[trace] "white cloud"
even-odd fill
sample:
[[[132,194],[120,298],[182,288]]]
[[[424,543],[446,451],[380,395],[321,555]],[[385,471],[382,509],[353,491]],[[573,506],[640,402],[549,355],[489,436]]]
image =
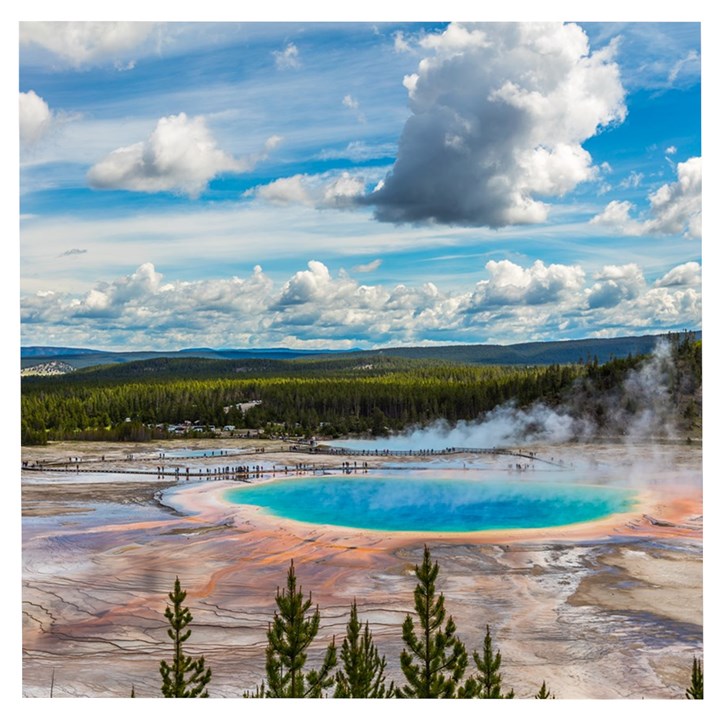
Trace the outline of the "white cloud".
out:
[[[359,109],[359,102],[354,98],[348,94],[344,96],[344,97],[342,102],[343,106],[349,109],[355,110]]]
[[[487,262],[486,268],[490,275],[490,280],[478,282],[472,301],[473,306],[514,305],[537,305],[556,302],[569,294],[576,293],[583,288],[584,272],[579,266],[570,266],[555,264],[547,266],[541,261],[536,260],[530,268],[524,268],[507,260]]]
[[[134,69],[136,65],[136,60],[131,60],[123,63],[117,60],[114,64],[115,69],[121,72],[126,72]]]
[[[652,219],[647,222],[648,231],[663,234],[683,233],[691,237],[701,237],[702,185],[702,158],[694,157],[683,163],[679,163],[677,167],[678,181],[664,185],[650,196]]]
[[[380,267],[382,263],[381,259],[378,258],[368,263],[354,266],[351,271],[361,273],[367,273],[372,272],[376,270]]]
[[[673,155],[677,153],[677,148],[674,146],[668,146],[670,147],[666,148],[665,153],[668,155]]]
[[[191,119],[184,113],[176,115],[161,118],[147,140],[117,149],[90,169],[87,176],[90,186],[101,189],[125,189],[144,192],[177,191],[195,198],[205,189],[209,181],[222,172],[244,172],[249,170],[280,141],[276,135],[267,140],[264,152],[238,160],[219,149],[202,115]]]
[[[348,336],[361,343],[393,340],[405,342],[417,337],[418,332],[436,330],[447,331],[461,324],[462,318],[457,312],[459,301],[441,292],[430,282],[415,288],[400,285],[390,288],[358,284],[354,279],[342,272],[334,278],[326,266],[318,261],[310,261],[307,270],[296,272],[281,289],[280,298],[270,307],[274,312],[271,328],[287,333],[290,329],[298,337],[334,338]]]
[[[606,206],[605,210],[592,218],[589,222],[611,227],[617,233],[631,236],[646,235],[663,235],[682,234],[687,237],[698,238],[702,236],[702,159],[697,156],[677,165],[677,181],[665,184],[649,196],[649,216],[645,219],[632,219],[631,212],[635,207],[628,201],[613,201]]]
[[[253,195],[269,202],[283,205],[286,204],[299,204],[312,206],[314,202],[310,188],[308,186],[308,180],[309,176],[304,174],[300,174],[292,176],[278,179],[265,185],[254,188],[246,192],[248,196]]]
[[[351,141],[345,148],[334,150],[325,149],[319,153],[319,159],[349,159],[356,162],[360,162],[371,159],[395,157],[397,150],[397,145],[390,143],[383,143],[375,145],[370,145],[362,141]]]
[[[620,187],[624,189],[633,188],[638,188],[644,177],[643,173],[635,171],[631,171],[628,177],[624,179],[619,183]]]
[[[353,111],[358,121],[358,122],[365,123],[366,121],[364,114],[360,110],[360,104],[358,100],[351,95],[347,93],[343,98],[342,102],[343,106]]]
[[[277,67],[282,70],[289,69],[295,69],[300,67],[299,51],[297,47],[294,43],[288,43],[282,51],[274,51],[273,54],[275,61]]]
[[[614,307],[624,300],[633,300],[641,294],[646,285],[643,274],[637,264],[632,263],[622,266],[605,266],[595,277],[596,281],[590,289],[587,296],[588,307],[592,309]]]
[[[216,347],[266,345],[337,347],[440,342],[517,342],[557,338],[560,332],[572,337],[602,334],[610,336],[627,332],[700,327],[701,301],[697,264],[690,263],[671,269],[649,289],[638,265],[608,266],[595,276],[591,287],[585,287],[583,269],[574,266],[546,265],[538,261],[525,268],[506,260],[486,264],[489,279],[478,282],[474,289],[454,286],[452,290],[440,290],[433,282],[393,286],[362,284],[342,270],[334,275],[323,261],[313,260],[283,283],[276,286],[257,265],[248,276],[196,281],[165,280],[152,263],[144,263],[133,272],[109,282],[100,282],[79,293],[54,292],[47,289],[22,297],[23,339],[29,343],[60,336],[66,341],[105,347],[168,348],[202,344]]]
[[[68,61],[75,66],[99,62],[109,59],[116,60],[145,42],[153,32],[157,24],[150,22],[104,21],[100,22],[88,21],[73,22],[57,21],[20,22],[20,45],[37,45]],[[128,61],[124,61],[124,69],[128,69]]]
[[[366,199],[376,207],[376,217],[382,221],[401,222],[435,221],[444,223],[497,227],[512,224],[544,222],[548,210],[543,198],[563,195],[598,173],[582,143],[597,133],[600,128],[625,119],[624,92],[614,58],[615,44],[590,54],[586,35],[578,25],[549,23],[495,23],[491,25],[450,24],[444,32],[423,37],[420,44],[432,53],[419,62],[417,72],[405,78],[412,113],[400,139],[397,161],[381,188]]]
[[[701,293],[692,287],[676,291],[661,287],[650,289],[632,300],[622,301],[615,306],[604,311],[600,310],[594,317],[598,321],[615,329],[622,327],[627,332],[648,332],[648,328],[667,328],[677,330],[684,328],[699,328],[702,311]]]
[[[359,177],[350,175],[348,172],[342,172],[340,176],[331,182],[325,187],[322,206],[337,207],[354,205],[354,200],[363,194],[365,187],[365,183],[363,179]]]
[[[39,96],[32,90],[28,92],[19,92],[19,125],[20,141],[22,145],[27,146],[33,145],[44,137],[49,131],[53,121],[53,114],[45,100]]]
[[[616,231],[626,235],[638,235],[642,234],[642,227],[641,223],[631,219],[630,214],[634,207],[632,203],[628,201],[622,201],[612,200],[603,211],[591,219],[589,223],[604,225],[612,228]]]
[[[686,55],[675,63],[668,74],[668,84],[674,85],[679,78],[684,76],[695,77],[700,75],[700,65],[701,67],[700,54],[694,49],[689,51]]]
[[[402,53],[411,51],[411,47],[402,31],[396,31],[393,36],[394,44],[394,51],[397,53]]]
[[[673,268],[669,271],[661,278],[656,281],[655,286],[660,287],[687,286],[696,287],[699,291],[701,284],[701,267],[699,263],[695,262],[688,262]]]
[[[308,266],[309,270],[297,272],[286,284],[283,288],[281,296],[278,302],[279,305],[289,305],[302,304],[318,298],[325,294],[331,283],[330,273],[323,263],[316,261],[309,261]]]
[[[338,175],[334,173],[326,173],[319,175],[300,174],[276,180],[265,185],[252,188],[244,194],[248,197],[256,197],[272,203],[282,205],[299,204],[320,209],[333,207],[337,208],[352,207],[365,190],[365,180],[361,177],[350,175],[346,170]]]

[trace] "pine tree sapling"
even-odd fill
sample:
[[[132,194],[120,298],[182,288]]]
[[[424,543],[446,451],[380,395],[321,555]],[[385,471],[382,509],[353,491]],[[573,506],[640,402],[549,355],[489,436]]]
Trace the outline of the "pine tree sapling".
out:
[[[536,699],[555,699],[555,696],[552,694],[550,692],[546,685],[546,682],[543,680],[542,686],[538,692],[534,697]]]
[[[347,625],[347,634],[340,651],[341,669],[336,673],[334,698],[385,698],[394,696],[394,686],[392,682],[386,690],[385,677],[386,660],[384,656],[381,658],[372,638],[367,621],[363,630],[358,619],[357,604],[353,601],[350,618]]]
[[[173,660],[171,664],[161,660],[160,671],[163,680],[162,691],[164,697],[208,697],[207,686],[211,678],[211,668],[205,668],[204,656],[194,659],[183,652],[183,646],[190,636],[192,631],[187,627],[193,619],[189,610],[181,606],[186,596],[186,592],[182,590],[179,580],[176,576],[174,590],[168,594],[173,607],[166,607],[165,616],[171,626],[167,631],[174,644]]]
[[[690,688],[686,688],[686,699],[703,699],[703,686],[704,682],[702,664],[695,656],[693,659],[693,663]]]
[[[512,688],[507,694],[503,694],[502,687],[502,676],[500,672],[501,660],[501,655],[499,651],[494,654],[489,626],[486,626],[486,634],[484,640],[483,653],[481,657],[476,651],[472,654],[479,673],[466,683],[466,696],[488,699],[514,699],[514,692]]]
[[[425,545],[422,565],[414,569],[419,582],[414,592],[415,607],[421,632],[416,634],[412,617],[408,614],[403,624],[402,633],[406,648],[401,651],[400,664],[407,683],[396,691],[397,698],[456,698],[457,687],[467,667],[467,653],[461,641],[455,637],[456,627],[451,616],[442,628],[446,614],[443,594],[435,596],[435,583],[438,573],[438,564],[431,561],[429,548]]]
[[[266,651],[266,683],[256,692],[255,697],[284,698],[320,698],[323,692],[333,685],[334,678],[331,672],[337,663],[334,639],[327,648],[321,667],[305,672],[304,668],[307,658],[307,649],[318,633],[320,622],[320,613],[317,607],[312,615],[306,616],[312,604],[312,594],[304,601],[301,587],[297,587],[294,565],[291,560],[287,578],[287,587],[276,593],[277,610],[267,632],[268,644]]]

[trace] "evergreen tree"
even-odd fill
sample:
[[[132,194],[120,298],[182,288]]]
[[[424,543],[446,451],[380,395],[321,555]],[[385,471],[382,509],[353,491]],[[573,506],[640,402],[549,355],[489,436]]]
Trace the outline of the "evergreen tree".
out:
[[[461,641],[455,637],[456,627],[451,615],[442,629],[446,614],[443,593],[435,597],[435,583],[438,573],[438,564],[431,562],[429,549],[425,545],[422,566],[415,566],[415,573],[419,581],[414,592],[415,607],[420,625],[420,635],[415,634],[413,618],[408,614],[403,624],[402,633],[407,649],[403,649],[400,659],[401,668],[408,683],[395,691],[398,698],[449,698],[456,697],[457,686],[461,679],[467,666],[467,653]]]
[[[472,654],[479,673],[465,684],[465,693],[467,697],[477,697],[485,699],[510,699],[515,697],[512,689],[505,695],[502,691],[502,676],[500,672],[501,660],[501,655],[499,651],[493,654],[493,646],[489,626],[486,626],[486,635],[484,641],[483,653],[482,658],[476,651]]]
[[[703,676],[702,663],[697,658],[693,658],[693,664],[690,688],[686,689],[686,699],[703,699],[703,685],[704,681]]]
[[[538,692],[534,697],[537,699],[555,699],[555,696],[551,694],[546,685],[546,682],[543,680],[542,686]]]
[[[319,607],[311,616],[305,617],[312,604],[312,594],[304,601],[301,587],[297,587],[294,565],[291,560],[287,578],[287,587],[281,592],[278,587],[275,600],[278,608],[267,632],[268,642],[266,653],[266,680],[253,696],[275,698],[320,698],[323,691],[332,686],[334,679],[331,673],[337,662],[334,638],[326,651],[321,668],[305,672],[304,668],[307,658],[307,649],[318,633],[320,622]]]
[[[212,674],[210,668],[205,668],[204,656],[194,659],[183,652],[183,646],[191,634],[191,630],[187,627],[193,619],[189,609],[182,606],[187,593],[181,589],[180,580],[176,577],[174,588],[169,594],[169,598],[172,603],[172,608],[166,607],[165,616],[171,626],[167,631],[174,644],[173,662],[169,664],[163,660],[160,664],[160,672],[163,680],[162,691],[164,697],[209,697],[206,687],[210,680]]]
[[[385,675],[386,661],[384,656],[381,658],[372,638],[367,621],[363,630],[358,618],[356,601],[352,602],[350,618],[347,625],[347,634],[340,651],[342,668],[336,673],[334,698],[386,698],[394,696],[394,685],[392,681],[388,690],[385,685]]]

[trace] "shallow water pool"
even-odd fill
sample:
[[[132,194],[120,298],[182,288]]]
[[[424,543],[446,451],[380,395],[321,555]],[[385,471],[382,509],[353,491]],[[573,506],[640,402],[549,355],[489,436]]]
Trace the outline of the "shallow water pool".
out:
[[[550,527],[592,521],[633,508],[636,497],[631,490],[603,485],[584,484],[577,481],[519,480],[500,475],[466,478],[413,475],[385,476],[312,476],[274,481],[263,484],[228,490],[225,497],[233,503],[260,507],[271,515],[309,523],[386,531],[435,532],[465,532]]]

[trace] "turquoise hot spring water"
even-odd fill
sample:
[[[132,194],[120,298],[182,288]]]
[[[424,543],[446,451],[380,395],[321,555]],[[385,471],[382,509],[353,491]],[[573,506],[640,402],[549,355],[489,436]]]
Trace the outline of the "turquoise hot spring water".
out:
[[[519,479],[500,473],[467,474],[462,477],[432,473],[385,473],[375,475],[307,476],[279,480],[227,490],[226,499],[237,504],[258,506],[271,515],[307,523],[381,531],[432,532],[467,532],[554,527],[597,520],[615,513],[630,511],[637,497],[632,490],[583,480],[570,473]]]

